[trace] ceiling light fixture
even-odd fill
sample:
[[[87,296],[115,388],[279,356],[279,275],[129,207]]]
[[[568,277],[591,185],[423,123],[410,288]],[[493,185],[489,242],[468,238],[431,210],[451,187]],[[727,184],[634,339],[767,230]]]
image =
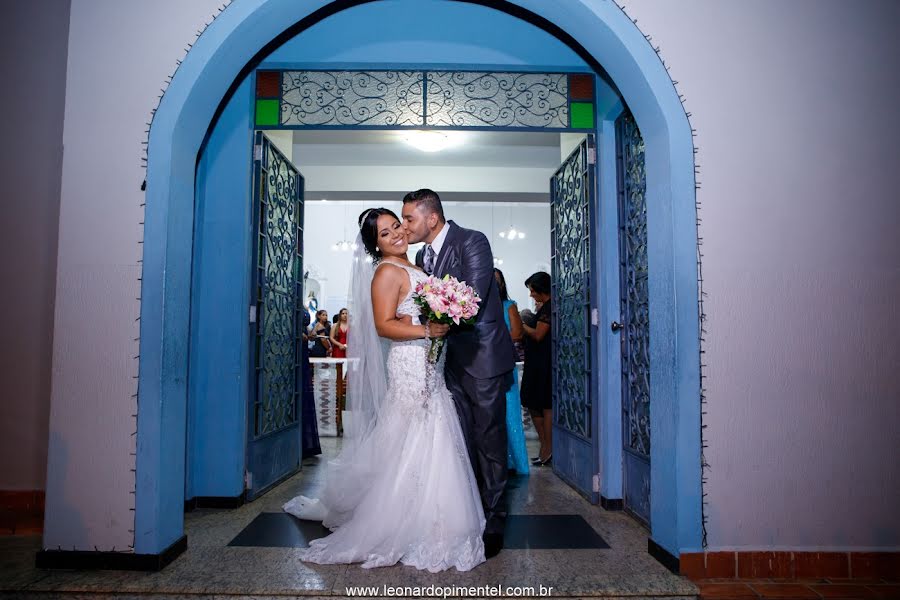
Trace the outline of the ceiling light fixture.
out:
[[[516,230],[515,227],[510,227],[509,231],[501,231],[498,235],[502,238],[510,240],[523,239],[526,237],[525,232],[523,231]]]
[[[449,135],[457,132],[449,132],[425,130],[415,130],[404,133],[404,140],[412,146],[424,152],[437,152],[461,144],[461,138],[457,135]]]

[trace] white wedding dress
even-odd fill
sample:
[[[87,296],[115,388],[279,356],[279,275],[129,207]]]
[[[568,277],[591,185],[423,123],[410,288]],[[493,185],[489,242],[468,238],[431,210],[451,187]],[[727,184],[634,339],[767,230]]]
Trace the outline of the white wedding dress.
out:
[[[485,522],[480,498],[453,401],[444,381],[444,356],[435,366],[426,363],[430,340],[390,342],[387,357],[387,396],[370,433],[362,439],[355,455],[364,466],[361,473],[356,463],[354,473],[360,480],[342,490],[339,495],[324,493],[321,503],[301,496],[286,503],[284,510],[301,518],[316,518],[334,531],[331,535],[314,541],[300,553],[301,560],[321,564],[361,562],[364,568],[388,566],[400,563],[433,572],[454,568],[460,571],[470,570],[484,561],[483,531]],[[410,281],[410,291],[398,307],[397,312],[417,319],[420,311],[412,299],[413,287],[427,276],[419,270],[391,263],[407,271]],[[325,476],[340,476],[341,469],[339,464]]]

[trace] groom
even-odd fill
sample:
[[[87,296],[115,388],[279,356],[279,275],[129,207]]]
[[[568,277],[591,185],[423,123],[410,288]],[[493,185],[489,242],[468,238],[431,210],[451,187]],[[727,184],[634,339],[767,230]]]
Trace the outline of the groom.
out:
[[[416,264],[428,273],[441,277],[448,274],[473,287],[482,300],[474,326],[459,328],[447,337],[446,382],[454,400],[478,485],[486,520],[484,538],[486,558],[494,557],[502,548],[506,513],[502,498],[507,478],[506,392],[510,382],[509,374],[515,365],[513,344],[504,320],[498,287],[493,272],[493,256],[488,240],[482,232],[461,228],[452,221],[446,222],[438,193],[429,189],[421,189],[404,196],[402,213],[404,224],[409,233],[409,244],[425,242],[426,246],[416,255]]]

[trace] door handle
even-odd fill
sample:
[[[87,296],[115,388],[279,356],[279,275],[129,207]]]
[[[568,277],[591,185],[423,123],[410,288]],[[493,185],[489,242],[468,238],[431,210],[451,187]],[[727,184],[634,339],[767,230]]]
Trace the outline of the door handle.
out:
[[[614,320],[611,324],[611,328],[612,332],[616,332],[624,328],[624,326],[620,323]]]

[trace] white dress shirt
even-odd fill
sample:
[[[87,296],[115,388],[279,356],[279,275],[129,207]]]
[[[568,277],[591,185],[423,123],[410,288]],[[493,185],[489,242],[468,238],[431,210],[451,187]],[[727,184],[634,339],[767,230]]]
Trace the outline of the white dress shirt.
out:
[[[435,254],[435,266],[443,245],[446,239],[449,229],[449,224],[445,222],[437,236],[430,245],[433,250]],[[426,244],[427,249],[428,244]]]

